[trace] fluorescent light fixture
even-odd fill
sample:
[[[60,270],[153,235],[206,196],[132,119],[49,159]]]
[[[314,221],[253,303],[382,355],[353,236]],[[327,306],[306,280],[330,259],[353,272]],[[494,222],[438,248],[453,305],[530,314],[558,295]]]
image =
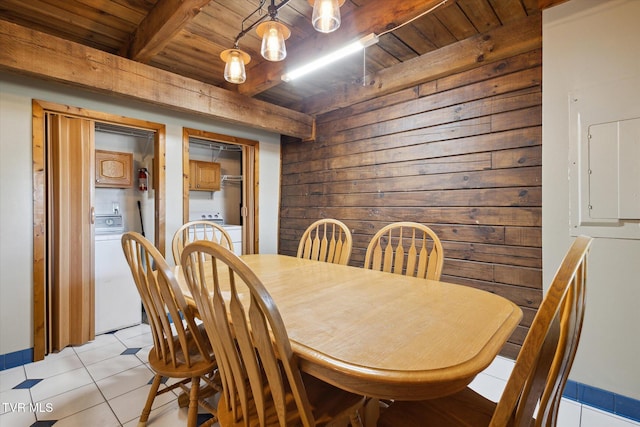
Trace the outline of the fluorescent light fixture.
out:
[[[311,62],[284,74],[281,78],[283,81],[288,82],[326,66],[360,50],[377,43],[379,39],[375,33],[371,33],[355,42],[326,55],[314,60]]]

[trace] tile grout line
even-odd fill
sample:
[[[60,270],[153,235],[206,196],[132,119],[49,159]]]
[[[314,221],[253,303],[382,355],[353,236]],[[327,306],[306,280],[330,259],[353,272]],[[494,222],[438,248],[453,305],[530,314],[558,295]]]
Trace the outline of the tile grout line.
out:
[[[91,379],[96,388],[109,408],[109,409],[114,416],[118,423],[120,427],[124,426],[123,425],[115,412],[111,406],[111,405],[101,389],[100,388],[95,379],[87,367],[85,363],[79,355],[74,347],[74,352],[80,361],[83,367]],[[119,340],[117,336],[116,337],[114,333],[114,337]],[[92,408],[100,404],[89,407]],[[90,408],[86,408],[82,411],[89,409]],[[77,413],[82,412],[81,410]]]

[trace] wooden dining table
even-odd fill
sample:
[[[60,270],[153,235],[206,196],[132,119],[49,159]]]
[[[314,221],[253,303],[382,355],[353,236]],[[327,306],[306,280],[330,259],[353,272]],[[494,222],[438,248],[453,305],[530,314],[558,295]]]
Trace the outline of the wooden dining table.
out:
[[[518,306],[503,297],[471,287],[354,267],[321,262],[274,254],[254,254],[240,257],[262,281],[276,303],[285,324],[294,353],[299,359],[303,371],[345,390],[378,399],[419,400],[440,397],[454,393],[466,387],[497,355],[521,319],[522,311]],[[178,265],[176,275],[186,297],[190,301],[190,294]]]

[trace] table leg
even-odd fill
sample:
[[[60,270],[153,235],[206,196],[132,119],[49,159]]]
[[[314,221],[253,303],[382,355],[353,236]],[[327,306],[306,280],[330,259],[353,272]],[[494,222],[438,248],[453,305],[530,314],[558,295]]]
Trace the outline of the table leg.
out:
[[[380,412],[379,400],[374,398],[367,398],[364,405],[364,427],[376,427]]]

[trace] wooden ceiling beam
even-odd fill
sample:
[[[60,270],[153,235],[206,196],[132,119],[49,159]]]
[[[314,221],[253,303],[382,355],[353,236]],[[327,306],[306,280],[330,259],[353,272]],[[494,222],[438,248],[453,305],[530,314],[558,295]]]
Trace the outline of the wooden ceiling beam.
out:
[[[538,0],[538,9],[539,7],[540,11],[565,2],[569,0]]]
[[[69,85],[103,93],[150,103],[174,110],[186,112],[307,140],[313,138],[314,119],[308,115],[261,101],[111,54],[8,22],[0,19],[0,69],[46,80],[61,82]]]
[[[135,31],[127,45],[122,48],[121,55],[136,61],[146,63],[150,61],[154,55],[161,51],[184,26],[200,12],[201,8],[207,5],[211,0],[159,0]]]
[[[308,99],[303,107],[304,112],[315,115],[324,113],[342,108],[396,91],[421,84],[448,75],[477,67],[479,63],[496,61],[542,47],[542,23],[541,14],[537,14],[481,34],[477,35],[382,70],[366,78],[367,85],[343,84],[320,96]]]
[[[288,53],[288,58],[295,58],[295,62],[291,61],[272,62],[266,61],[259,65],[247,70],[247,80],[242,84],[238,86],[238,92],[249,96],[253,96],[283,83],[281,77],[285,72],[285,67],[294,67],[296,63],[300,64],[312,59],[311,55],[318,56],[332,51],[365,35],[372,33],[379,34],[388,29],[401,24],[423,12],[442,2],[442,0],[405,0],[401,1],[373,0],[363,6],[355,9],[343,17],[341,25],[338,31],[328,34],[317,33],[300,43]],[[448,6],[455,3],[455,0],[450,0],[441,7]]]

